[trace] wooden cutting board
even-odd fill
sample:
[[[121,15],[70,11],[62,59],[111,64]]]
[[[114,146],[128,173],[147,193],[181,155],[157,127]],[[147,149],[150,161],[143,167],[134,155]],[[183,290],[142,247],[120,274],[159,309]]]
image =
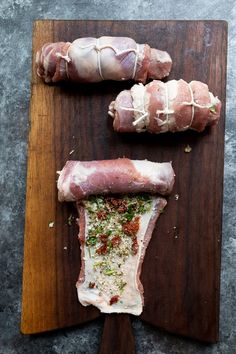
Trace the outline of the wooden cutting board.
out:
[[[33,58],[30,115],[25,232],[21,332],[30,334],[83,323],[99,316],[99,311],[92,307],[83,307],[78,303],[75,285],[80,267],[79,245],[77,240],[76,211],[71,203],[57,203],[56,171],[61,169],[68,159],[84,160],[118,158],[124,156],[134,159],[148,159],[152,161],[172,161],[176,176],[175,186],[164,213],[158,221],[144,261],[141,278],[145,291],[145,306],[141,318],[147,322],[175,333],[213,343],[218,340],[220,264],[223,175],[227,29],[227,23],[222,21],[35,21],[33,35]],[[219,125],[199,134],[191,131],[175,134],[164,134],[157,136],[147,134],[119,135],[113,131],[111,119],[107,115],[107,107],[120,91],[131,87],[132,82],[105,82],[97,84],[64,84],[49,86],[45,84],[36,76],[34,65],[36,52],[45,42],[72,41],[78,37],[103,35],[130,36],[140,43],[148,43],[153,47],[168,51],[173,59],[173,69],[168,79],[199,80],[208,83],[210,90],[221,99],[223,104]],[[190,153],[183,151],[188,144],[192,149]]]

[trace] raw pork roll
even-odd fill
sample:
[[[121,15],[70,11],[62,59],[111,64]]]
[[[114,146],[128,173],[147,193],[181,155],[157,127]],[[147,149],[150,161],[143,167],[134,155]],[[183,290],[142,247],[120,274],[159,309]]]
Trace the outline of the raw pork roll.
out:
[[[174,182],[174,172],[171,163],[157,163],[144,160],[132,160],[125,158],[110,160],[88,161],[68,161],[64,167],[59,173],[58,186],[58,196],[60,201],[75,201],[86,198],[90,195],[117,193],[136,193],[143,192],[158,193],[163,195],[167,195],[171,192]]]
[[[198,81],[192,81],[188,83],[183,80],[172,80],[166,83],[155,80],[145,86],[141,84],[135,85],[129,90],[122,91],[110,105],[108,113],[114,119],[113,126],[115,131],[120,132],[142,132],[147,131],[151,133],[158,133],[183,131],[190,129],[200,132],[204,130],[206,126],[210,126],[215,125],[218,121],[220,116],[221,104],[220,100],[210,92],[207,85]]]
[[[167,52],[152,48],[147,44],[137,44],[133,39],[125,37],[106,37],[94,38],[90,37],[77,39],[73,43],[67,42],[47,43],[37,52],[36,59],[37,73],[46,83],[66,80],[70,80],[80,82],[98,82],[104,80],[115,80],[119,81],[133,79],[133,80],[145,83],[148,78],[161,79],[169,74],[172,64],[172,60]]]

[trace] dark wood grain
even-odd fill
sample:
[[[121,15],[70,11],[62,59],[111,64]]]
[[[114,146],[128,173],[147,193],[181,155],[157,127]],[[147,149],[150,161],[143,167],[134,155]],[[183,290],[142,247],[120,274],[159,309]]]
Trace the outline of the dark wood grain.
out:
[[[33,57],[43,42],[69,40],[85,36],[119,35],[132,37],[140,43],[148,42],[151,46],[168,51],[173,59],[173,68],[169,79],[199,80],[208,83],[210,90],[222,100],[223,106],[219,125],[200,134],[189,131],[183,133],[154,136],[146,134],[120,135],[112,130],[112,121],[107,116],[107,106],[121,90],[131,87],[131,82],[120,83],[110,82],[86,85],[66,84],[47,86],[38,79],[33,68],[31,107],[31,128],[29,142],[26,213],[22,322],[21,328],[24,333],[33,333],[84,322],[100,315],[93,307],[84,308],[78,304],[75,286],[80,264],[76,225],[68,226],[67,219],[71,214],[76,215],[72,205],[57,203],[55,179],[55,171],[61,169],[67,159],[86,160],[116,158],[124,156],[135,159],[148,159],[154,161],[172,161],[176,174],[176,181],[173,193],[168,201],[168,205],[158,222],[146,254],[141,278],[145,289],[145,306],[141,318],[154,325],[175,333],[210,342],[218,341],[220,262],[224,137],[227,33],[227,24],[222,21],[36,21],[34,28]],[[185,153],[184,148],[188,143],[192,148],[191,153]],[[51,220],[55,221],[55,228],[49,228],[48,224]],[[178,202],[174,197],[175,193],[179,195]]]
[[[135,354],[135,344],[134,337],[132,332],[132,328],[129,315],[125,314],[112,314],[105,317],[105,321],[99,354],[104,354]]]

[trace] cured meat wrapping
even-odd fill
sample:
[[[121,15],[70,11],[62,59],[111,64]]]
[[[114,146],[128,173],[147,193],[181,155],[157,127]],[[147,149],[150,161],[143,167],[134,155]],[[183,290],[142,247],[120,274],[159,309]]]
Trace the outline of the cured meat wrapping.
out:
[[[166,83],[155,80],[145,86],[141,84],[135,85],[129,90],[122,91],[117,97],[115,101],[111,102],[108,113],[114,119],[113,124],[114,130],[121,132],[142,132],[147,131],[151,133],[158,133],[183,131],[190,129],[200,132],[204,130],[206,126],[211,126],[216,124],[220,117],[221,101],[210,92],[207,85],[198,81],[192,81],[188,83],[183,80],[172,80]]]
[[[98,82],[104,80],[115,80],[119,81],[133,79],[133,80],[145,83],[148,78],[161,79],[169,74],[172,64],[172,60],[167,52],[152,48],[147,44],[137,44],[133,39],[126,37],[105,37],[96,38],[80,38],[71,43],[67,42],[46,43],[37,53],[36,58],[37,74],[47,83],[65,80],[69,80],[81,82]]]
[[[99,308],[101,312],[110,313],[115,312],[119,313],[123,312],[139,315],[142,311],[144,300],[143,294],[144,290],[139,278],[146,249],[151,238],[157,219],[162,212],[167,203],[166,199],[157,195],[157,193],[165,195],[170,194],[174,183],[174,173],[171,163],[156,163],[145,160],[130,160],[126,158],[85,162],[77,161],[68,161],[60,173],[58,183],[59,201],[76,201],[79,217],[78,222],[81,253],[81,268],[77,284],[78,299],[84,306],[93,305]]]
[[[171,192],[174,182],[174,172],[171,163],[156,163],[145,160],[132,160],[125,158],[110,160],[88,161],[68,161],[64,167],[59,173],[58,186],[58,197],[60,201],[75,201],[86,198],[90,195],[116,193],[136,193],[143,192],[158,193],[163,195],[167,195]]]

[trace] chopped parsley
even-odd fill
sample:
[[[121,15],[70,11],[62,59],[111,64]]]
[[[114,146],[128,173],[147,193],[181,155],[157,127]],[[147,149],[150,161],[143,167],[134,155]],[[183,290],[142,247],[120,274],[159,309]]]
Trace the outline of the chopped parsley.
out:
[[[93,236],[90,236],[86,241],[87,246],[94,246],[97,242],[97,238]]]

